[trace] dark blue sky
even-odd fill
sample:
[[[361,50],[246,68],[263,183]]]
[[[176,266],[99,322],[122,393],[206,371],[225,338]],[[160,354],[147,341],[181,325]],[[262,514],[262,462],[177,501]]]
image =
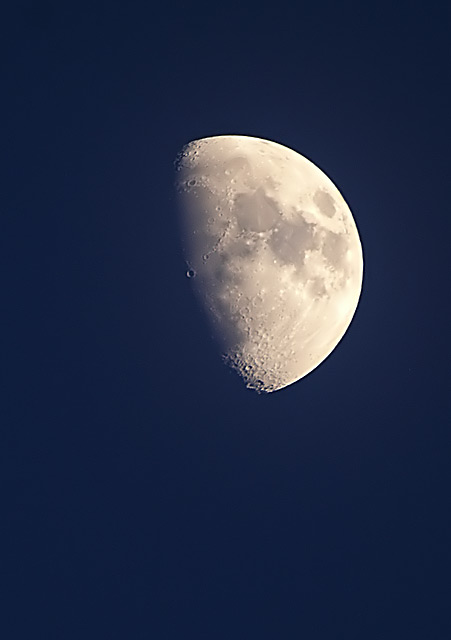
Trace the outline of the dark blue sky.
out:
[[[6,640],[35,638],[182,639],[446,639],[450,637],[450,488],[449,258],[450,16],[443,3],[337,3],[252,6],[147,3],[20,1],[1,20],[1,139],[2,375],[1,426],[3,611],[0,634]],[[328,173],[354,212],[364,249],[365,271],[362,299],[348,333],[327,361],[302,381],[267,397],[251,393],[220,363],[191,293],[178,241],[171,184],[173,159],[182,144],[201,136],[238,133],[271,139],[299,151]]]

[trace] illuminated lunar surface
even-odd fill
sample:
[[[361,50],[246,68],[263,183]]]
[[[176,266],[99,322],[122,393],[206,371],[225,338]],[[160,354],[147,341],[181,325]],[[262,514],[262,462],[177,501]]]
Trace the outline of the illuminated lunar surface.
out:
[[[187,285],[192,286],[210,321],[225,361],[240,374],[249,388],[265,392],[278,390],[302,378],[319,365],[333,350],[345,333],[356,310],[362,286],[363,258],[358,232],[350,210],[340,193],[328,177],[310,161],[296,152],[277,143],[253,137],[229,135],[200,139],[187,144],[177,158],[175,182],[188,277]]]

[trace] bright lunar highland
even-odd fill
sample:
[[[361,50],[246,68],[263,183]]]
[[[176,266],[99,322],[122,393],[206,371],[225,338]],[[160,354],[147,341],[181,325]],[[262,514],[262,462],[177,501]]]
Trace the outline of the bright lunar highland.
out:
[[[225,361],[240,374],[249,388],[265,392],[278,390],[302,378],[319,365],[333,350],[346,332],[357,307],[363,279],[363,256],[357,228],[349,208],[332,181],[310,161],[298,153],[275,142],[241,135],[224,135],[197,140],[185,145],[176,160],[176,186],[183,242],[189,280],[208,316]]]

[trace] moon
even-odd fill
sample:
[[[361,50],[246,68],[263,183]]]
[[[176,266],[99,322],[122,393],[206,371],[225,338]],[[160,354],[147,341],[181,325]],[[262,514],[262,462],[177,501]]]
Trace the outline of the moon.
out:
[[[307,375],[328,357],[348,329],[358,304],[363,280],[363,256],[358,231],[349,207],[331,180],[312,162],[293,150],[273,141],[241,135],[221,135],[193,141],[184,146],[175,161],[175,185],[183,249],[185,254],[187,280],[205,311],[225,362],[239,373],[248,388],[267,393],[282,389]]]

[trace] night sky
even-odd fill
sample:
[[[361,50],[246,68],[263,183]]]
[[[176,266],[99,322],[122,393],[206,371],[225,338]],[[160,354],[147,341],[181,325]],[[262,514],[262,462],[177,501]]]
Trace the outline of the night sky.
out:
[[[0,413],[2,638],[169,640],[446,640],[451,637],[451,530],[450,221],[450,15],[445,3],[265,3],[255,4],[116,2],[62,2],[11,2],[1,19],[1,158],[0,223],[2,355]],[[182,145],[198,137],[239,133],[280,142],[310,159],[333,180],[353,211],[363,246],[365,269],[361,300],[348,332],[329,358],[304,379],[276,393],[259,396],[223,365],[192,293],[179,241],[172,184],[173,160]]]

